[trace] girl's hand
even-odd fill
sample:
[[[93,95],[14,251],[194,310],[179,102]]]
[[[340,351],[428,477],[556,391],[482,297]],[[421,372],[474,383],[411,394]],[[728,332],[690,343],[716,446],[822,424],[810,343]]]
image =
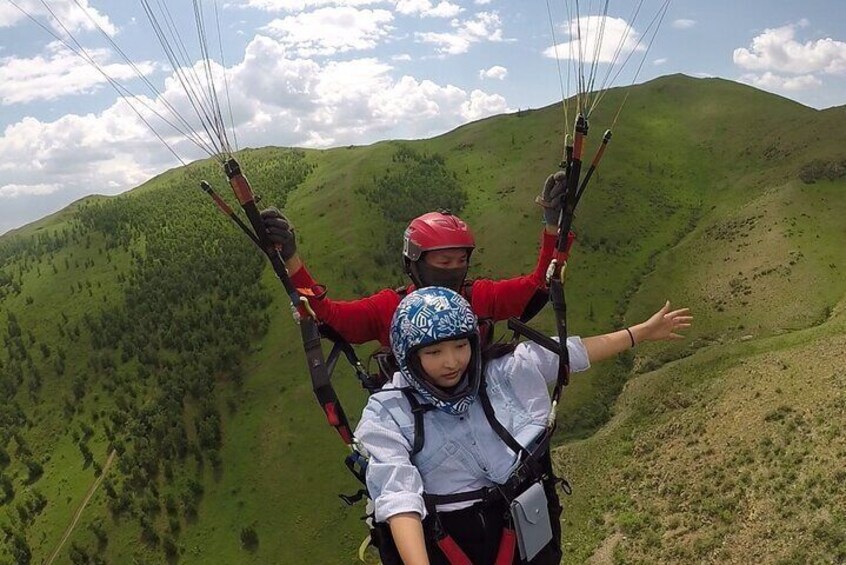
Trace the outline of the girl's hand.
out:
[[[636,342],[649,341],[678,340],[686,337],[676,332],[686,329],[690,327],[693,319],[688,308],[684,308],[670,311],[670,301],[668,300],[662,308],[643,323],[631,328]]]
[[[690,328],[693,319],[688,308],[670,311],[670,304],[668,300],[663,307],[646,321],[626,329],[607,334],[583,338],[582,341],[587,351],[591,364],[607,359],[642,342],[650,341],[676,340],[685,338],[678,331]]]

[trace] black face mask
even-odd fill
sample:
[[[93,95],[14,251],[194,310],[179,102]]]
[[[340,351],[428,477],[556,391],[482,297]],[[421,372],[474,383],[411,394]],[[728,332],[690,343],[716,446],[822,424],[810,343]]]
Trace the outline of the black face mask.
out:
[[[412,265],[411,272],[411,276],[418,288],[429,286],[438,286],[448,288],[460,293],[467,274],[467,267],[459,268],[447,269],[435,267],[428,264],[421,260]]]

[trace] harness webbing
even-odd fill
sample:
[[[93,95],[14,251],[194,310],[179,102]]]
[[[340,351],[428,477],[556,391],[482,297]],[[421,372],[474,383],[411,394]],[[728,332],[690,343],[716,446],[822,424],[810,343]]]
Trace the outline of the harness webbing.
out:
[[[436,543],[443,553],[447,558],[451,565],[473,565],[472,561],[469,558],[458,545],[452,537],[444,532],[444,535],[437,538]],[[435,521],[439,523],[439,519]]]
[[[412,388],[403,388],[402,391],[411,407],[414,420],[414,440],[412,450],[409,456],[413,457],[421,451],[424,445],[425,439],[425,428],[423,424],[423,414],[428,411],[435,409],[435,405],[420,403],[413,392]]]
[[[510,565],[513,561],[517,544],[516,533],[514,529],[510,527],[505,527],[503,530],[501,539],[495,562],[495,565]]]
[[[327,359],[326,363],[330,377],[334,373],[334,369],[341,354],[343,354],[353,369],[363,388],[372,393],[381,388],[382,383],[377,382],[365,369],[354,349],[335,329],[324,322],[321,322],[318,327],[321,335],[333,342],[333,347]]]
[[[495,432],[510,449],[522,460],[530,455],[526,450],[497,419],[492,405],[487,392],[486,380],[482,376],[479,389],[479,398],[481,402],[485,416],[489,424]]]

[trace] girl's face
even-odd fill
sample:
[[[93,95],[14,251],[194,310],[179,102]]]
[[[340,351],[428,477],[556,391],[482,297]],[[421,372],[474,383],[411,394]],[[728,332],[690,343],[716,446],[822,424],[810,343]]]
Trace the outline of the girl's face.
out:
[[[422,367],[429,382],[441,388],[448,388],[458,384],[469,364],[472,350],[470,343],[466,337],[462,339],[445,341],[421,348],[418,352]]]

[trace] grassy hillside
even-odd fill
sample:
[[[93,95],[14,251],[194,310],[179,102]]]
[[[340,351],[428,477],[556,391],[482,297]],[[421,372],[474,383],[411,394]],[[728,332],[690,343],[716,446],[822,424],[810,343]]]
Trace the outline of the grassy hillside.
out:
[[[577,485],[566,518],[566,552],[573,563],[587,559],[635,561],[724,560],[755,553],[765,560],[843,560],[843,503],[835,461],[842,460],[843,318],[846,165],[837,150],[845,140],[846,110],[818,111],[727,81],[671,76],[632,88],[609,151],[575,219],[578,239],[567,283],[573,333],[589,335],[639,321],[668,299],[694,308],[697,326],[683,343],[643,347],[574,380],[561,411],[561,468]],[[0,408],[0,525],[4,534],[0,561],[45,561],[113,448],[119,455],[60,555],[58,562],[352,563],[362,536],[361,507],[347,508],[335,495],[359,488],[343,466],[344,448],[325,423],[311,393],[296,330],[279,286],[254,249],[195,187],[202,177],[226,191],[213,164],[200,163],[168,172],[119,198],[88,198],[55,215],[0,239],[0,375],[6,399]],[[399,255],[403,223],[420,211],[448,204],[469,221],[477,236],[474,276],[504,277],[528,272],[536,260],[540,213],[532,199],[560,158],[561,110],[559,106],[485,119],[434,139],[305,152],[270,148],[246,151],[239,159],[258,192],[293,218],[308,267],[336,298],[348,298],[402,282]],[[358,413],[366,398],[347,370],[335,382],[349,415]],[[592,119],[591,141],[597,141],[625,93],[612,91]],[[548,311],[537,324],[552,329]]]
[[[843,488],[846,443],[843,438],[846,373],[846,310],[842,301],[829,320],[818,326],[773,337],[712,347],[631,381],[619,401],[614,419],[592,438],[568,445],[558,451],[559,466],[569,470],[582,489],[574,495],[568,524],[571,561],[660,562],[771,562],[776,563],[843,562],[846,557],[846,501]]]

